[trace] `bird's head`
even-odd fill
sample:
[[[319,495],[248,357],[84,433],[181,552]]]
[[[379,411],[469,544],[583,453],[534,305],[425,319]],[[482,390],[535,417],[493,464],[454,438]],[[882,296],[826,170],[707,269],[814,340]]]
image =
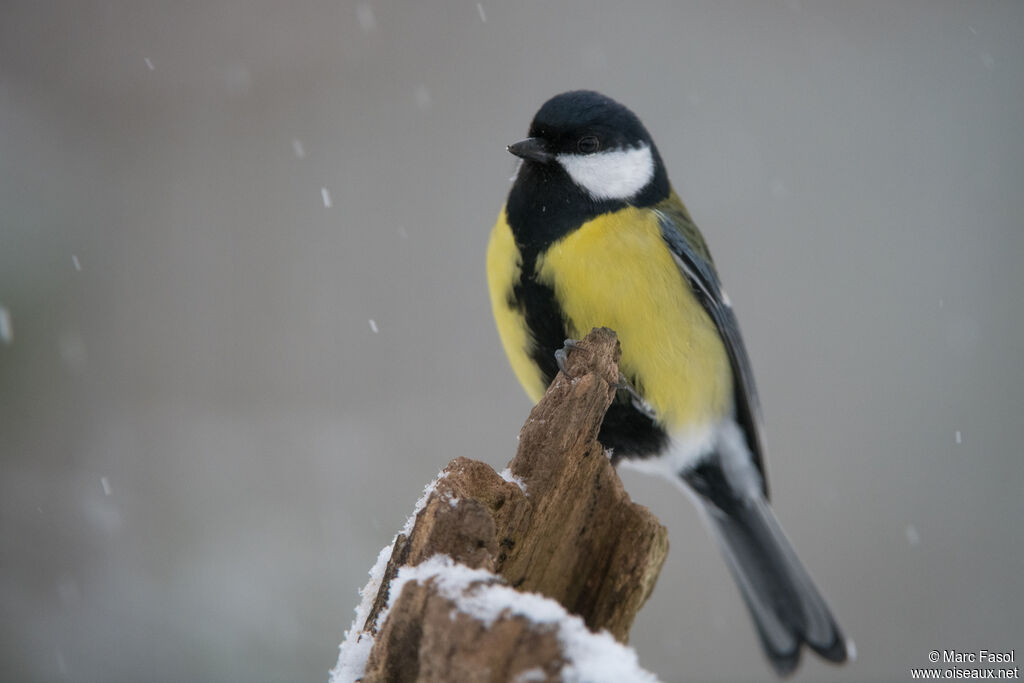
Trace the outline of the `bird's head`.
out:
[[[547,101],[536,114],[530,126],[528,138],[508,146],[508,151],[524,160],[523,165],[541,173],[559,168],[591,201],[636,203],[637,199],[661,199],[668,194],[668,180],[659,155],[651,137],[639,118],[625,106],[597,92],[582,90],[559,94]]]

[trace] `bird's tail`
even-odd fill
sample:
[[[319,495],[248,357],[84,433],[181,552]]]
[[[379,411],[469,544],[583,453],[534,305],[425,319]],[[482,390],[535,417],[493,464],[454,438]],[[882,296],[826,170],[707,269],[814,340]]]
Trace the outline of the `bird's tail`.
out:
[[[846,642],[827,605],[791,546],[768,503],[761,495],[755,495],[739,500],[733,499],[730,504],[722,507],[703,497],[699,498],[707,513],[713,533],[720,545],[724,556],[752,616],[766,653],[778,675],[790,674],[799,663],[801,648],[804,643],[825,659],[837,663],[847,660]]]

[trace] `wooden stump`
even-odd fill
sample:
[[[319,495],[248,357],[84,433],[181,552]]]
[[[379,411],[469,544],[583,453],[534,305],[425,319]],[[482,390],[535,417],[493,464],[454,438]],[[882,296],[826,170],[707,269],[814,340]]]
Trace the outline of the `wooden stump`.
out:
[[[558,375],[521,430],[517,454],[502,476],[482,462],[459,457],[446,466],[416,517],[410,534],[397,536],[384,576],[360,633],[350,632],[347,638],[374,637],[363,681],[504,681],[529,671],[530,680],[560,680],[562,668],[572,663],[565,650],[566,636],[519,604],[539,606],[531,592],[551,599],[584,621],[591,632],[605,630],[624,644],[635,616],[651,592],[668,551],[667,531],[647,509],[631,502],[597,438],[603,417],[617,390],[619,346],[612,330],[595,329],[569,355],[566,372]],[[411,569],[396,596],[392,582],[403,567],[438,566],[439,555],[469,578],[455,587],[445,573],[422,575]],[[481,618],[481,604],[507,605],[500,613]]]

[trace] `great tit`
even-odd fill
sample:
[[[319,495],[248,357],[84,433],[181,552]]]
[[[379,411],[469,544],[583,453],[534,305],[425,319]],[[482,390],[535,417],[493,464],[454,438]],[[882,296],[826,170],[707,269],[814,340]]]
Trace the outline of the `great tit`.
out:
[[[571,91],[550,98],[535,115],[527,138],[508,146],[508,151],[521,159],[509,195],[490,236],[486,259],[489,293],[501,341],[515,373],[531,399],[537,402],[558,371],[556,355],[567,339],[579,339],[595,327],[610,327],[620,337],[623,386],[605,417],[598,437],[614,461],[667,477],[689,491],[708,522],[748,608],[767,657],[779,676],[795,670],[804,644],[830,662],[846,661],[847,644],[829,609],[782,530],[768,502],[762,416],[751,367],[732,306],[721,285],[706,242],[672,186],[656,146],[639,118],[625,106],[595,91]]]

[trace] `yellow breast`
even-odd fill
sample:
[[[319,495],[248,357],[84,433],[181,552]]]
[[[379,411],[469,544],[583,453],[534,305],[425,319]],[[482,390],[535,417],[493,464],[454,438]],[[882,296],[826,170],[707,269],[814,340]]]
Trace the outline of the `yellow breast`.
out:
[[[628,208],[593,219],[551,246],[537,261],[537,278],[552,288],[567,321],[569,337],[582,339],[593,327],[608,326],[617,332],[622,346],[621,370],[654,408],[660,421],[670,430],[703,425],[726,416],[732,407],[732,379],[727,353],[714,324],[692,292],[662,238],[657,217],[651,210]],[[488,273],[491,295],[500,335],[518,378],[534,401],[542,395],[544,387],[539,374],[528,355],[529,336],[521,316],[507,307],[507,294],[519,276],[518,254],[503,213],[494,229],[488,254]]]

